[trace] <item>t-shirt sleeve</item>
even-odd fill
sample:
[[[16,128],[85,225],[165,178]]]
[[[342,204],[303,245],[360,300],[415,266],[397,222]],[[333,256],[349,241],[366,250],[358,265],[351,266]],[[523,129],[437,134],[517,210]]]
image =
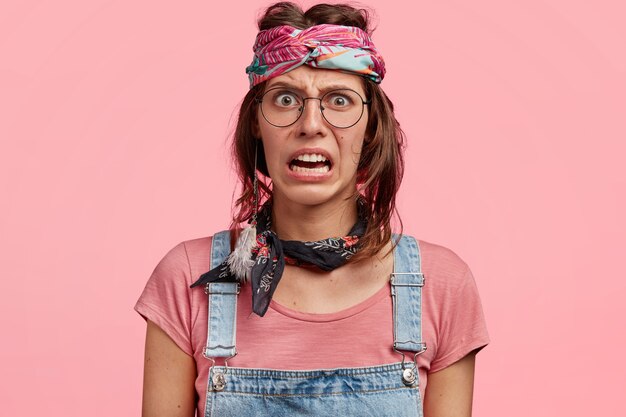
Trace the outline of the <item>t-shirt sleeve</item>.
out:
[[[431,363],[430,372],[441,370],[451,365],[473,351],[480,350],[490,342],[480,298],[475,280],[469,268],[465,264],[465,271],[463,277],[459,282],[459,287],[449,294],[449,299],[442,303],[442,309],[441,313],[438,346],[436,355]]]
[[[181,242],[169,251],[156,266],[134,308],[144,319],[148,319],[158,325],[186,354],[193,355],[191,336],[191,303],[189,287],[190,283],[190,268],[185,245]]]

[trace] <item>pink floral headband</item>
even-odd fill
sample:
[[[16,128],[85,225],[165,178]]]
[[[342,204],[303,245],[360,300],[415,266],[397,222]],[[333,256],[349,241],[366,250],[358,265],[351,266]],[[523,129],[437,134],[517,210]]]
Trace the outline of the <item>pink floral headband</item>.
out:
[[[360,28],[349,26],[326,24],[321,24],[302,30],[286,25],[276,27],[258,32],[253,48],[254,56],[252,64],[246,68],[246,72],[249,76],[250,88],[262,82],[285,73],[302,65],[306,65],[315,68],[339,70],[352,73],[366,77],[377,83],[381,82],[385,73],[385,66],[383,58],[378,52],[369,35]]]

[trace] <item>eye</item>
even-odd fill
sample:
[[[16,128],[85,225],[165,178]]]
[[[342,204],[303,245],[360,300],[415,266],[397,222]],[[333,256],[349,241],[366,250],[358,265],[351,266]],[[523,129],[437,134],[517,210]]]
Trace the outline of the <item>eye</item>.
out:
[[[345,97],[337,96],[338,97],[333,97],[332,102],[334,105],[339,106],[344,106],[348,104],[348,103]]]
[[[300,105],[300,101],[298,95],[295,93],[290,91],[286,91],[276,91],[273,95],[272,103],[279,107],[286,108],[298,106]]]
[[[332,108],[339,109],[346,108],[352,106],[355,102],[354,97],[348,92],[331,92],[324,98],[325,105]]]

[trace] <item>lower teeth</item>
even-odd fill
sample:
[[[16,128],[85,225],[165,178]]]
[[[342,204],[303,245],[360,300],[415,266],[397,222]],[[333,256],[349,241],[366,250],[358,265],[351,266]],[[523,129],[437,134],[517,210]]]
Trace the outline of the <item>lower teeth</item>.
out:
[[[326,166],[315,168],[306,168],[295,165],[291,165],[290,168],[291,170],[296,172],[311,173],[324,173],[329,172],[329,168],[330,167]]]

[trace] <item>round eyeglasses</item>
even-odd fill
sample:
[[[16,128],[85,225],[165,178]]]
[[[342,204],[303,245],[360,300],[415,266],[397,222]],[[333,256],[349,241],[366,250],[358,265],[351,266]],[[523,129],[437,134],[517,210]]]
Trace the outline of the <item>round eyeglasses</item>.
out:
[[[331,125],[337,128],[350,128],[359,122],[364,112],[364,106],[372,101],[364,101],[360,94],[350,89],[338,89],[329,91],[320,97],[303,97],[292,90],[280,86],[266,91],[256,102],[260,104],[262,115],[267,122],[276,127],[286,127],[296,123],[303,113],[306,100],[320,100],[320,111],[324,119]]]

